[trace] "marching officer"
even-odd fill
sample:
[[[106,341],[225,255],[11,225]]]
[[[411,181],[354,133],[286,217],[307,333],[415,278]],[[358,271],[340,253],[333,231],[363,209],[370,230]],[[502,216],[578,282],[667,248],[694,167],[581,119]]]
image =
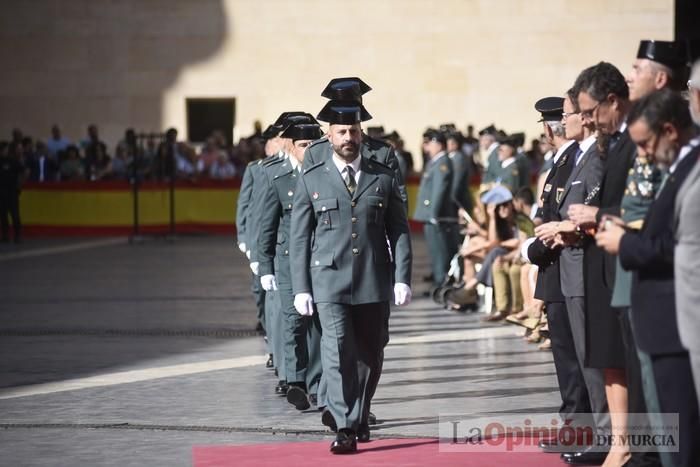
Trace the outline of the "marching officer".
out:
[[[383,349],[388,341],[389,300],[393,297],[396,305],[409,303],[412,254],[405,204],[394,168],[377,160],[364,157],[368,143],[363,140],[361,122],[368,119],[368,114],[361,103],[331,101],[322,110],[317,118],[330,123],[326,156],[307,165],[308,151],[305,157],[304,168],[296,188],[291,225],[290,260],[295,307],[300,314],[310,316],[317,309],[322,329],[322,349],[323,377],[327,384],[326,410],[322,419],[325,424],[335,425],[338,434],[329,449],[337,454],[357,451],[357,441],[368,441],[370,404],[378,383],[383,362]]]
[[[424,234],[431,259],[432,267],[433,286],[437,287],[442,285],[449,267],[450,260],[456,254],[459,247],[459,227],[457,223],[457,212],[458,208],[452,196],[452,185],[454,177],[454,172],[451,159],[447,156],[445,135],[437,130],[429,130],[425,135],[428,141],[424,146],[430,158],[420,183],[414,220],[424,223]]]
[[[280,363],[285,366],[288,387],[287,400],[299,410],[307,410],[311,403],[317,405],[317,394],[321,376],[320,339],[320,324],[317,314],[311,317],[299,315],[294,307],[289,259],[291,215],[294,203],[293,199],[305,150],[312,141],[323,136],[319,124],[299,124],[290,126],[281,136],[292,141],[291,153],[287,159],[278,164],[271,165],[268,173],[269,195],[263,199],[261,210],[262,215],[259,239],[260,280],[265,289],[278,290],[281,307],[282,335],[285,361]]]

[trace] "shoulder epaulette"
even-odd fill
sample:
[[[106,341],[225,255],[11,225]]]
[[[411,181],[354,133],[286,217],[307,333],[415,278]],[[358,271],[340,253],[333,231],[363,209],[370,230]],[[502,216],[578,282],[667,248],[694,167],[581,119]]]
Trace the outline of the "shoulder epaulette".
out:
[[[262,159],[262,165],[264,166],[268,166],[279,162],[285,160],[285,158],[278,155],[279,156],[273,156]]]
[[[321,144],[329,142],[328,141],[328,137],[326,136],[324,136],[320,138],[316,140],[315,140],[311,143],[309,145],[307,148],[307,149]]]
[[[247,165],[247,167],[250,167],[259,164],[262,159],[251,160]]]
[[[324,161],[318,161],[320,162],[316,162],[310,166],[303,169],[303,174],[305,174],[315,169],[324,165]]]
[[[380,161],[376,159],[373,158],[367,161],[370,164],[375,165],[379,168],[383,169],[389,173],[393,174],[393,169],[383,161]]]

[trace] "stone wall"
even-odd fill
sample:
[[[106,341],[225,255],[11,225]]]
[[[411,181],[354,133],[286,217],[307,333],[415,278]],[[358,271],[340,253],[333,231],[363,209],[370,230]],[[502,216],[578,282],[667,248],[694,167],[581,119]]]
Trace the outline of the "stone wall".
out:
[[[541,133],[532,104],[542,96],[563,94],[581,69],[602,59],[613,62],[625,73],[629,70],[640,38],[673,39],[674,0],[352,0],[1,0],[0,11],[0,137],[6,138],[15,125],[38,137],[47,137],[51,123],[59,122],[70,139],[83,138],[87,123],[98,123],[106,141],[114,145],[127,126],[150,131],[174,126],[186,132],[185,99],[189,97],[236,97],[236,136],[249,135],[255,118],[267,125],[283,110],[305,110],[316,113],[325,101],[318,95],[331,77],[358,75],[373,87],[364,102],[375,118],[368,124],[399,130],[415,155],[425,126],[454,121],[463,130],[470,121],[478,128],[494,122],[508,131],[527,131],[528,139]]]

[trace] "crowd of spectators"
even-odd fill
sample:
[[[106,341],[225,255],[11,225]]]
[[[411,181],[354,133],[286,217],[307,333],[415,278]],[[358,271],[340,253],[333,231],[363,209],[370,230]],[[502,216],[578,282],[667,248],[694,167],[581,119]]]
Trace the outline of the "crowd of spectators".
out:
[[[49,138],[43,139],[25,135],[21,129],[14,129],[9,141],[0,141],[8,156],[18,161],[23,168],[23,180],[38,182],[128,180],[137,175],[140,180],[168,181],[173,175],[176,179],[230,179],[241,175],[247,163],[263,156],[263,143],[258,132],[239,141],[236,145],[230,144],[221,131],[215,131],[198,147],[191,143],[178,140],[178,131],[172,128],[163,133],[138,133],[133,129],[127,129],[123,137],[112,150],[100,137],[98,125],[89,125],[85,139],[73,141],[63,135],[59,126],[53,125]]]

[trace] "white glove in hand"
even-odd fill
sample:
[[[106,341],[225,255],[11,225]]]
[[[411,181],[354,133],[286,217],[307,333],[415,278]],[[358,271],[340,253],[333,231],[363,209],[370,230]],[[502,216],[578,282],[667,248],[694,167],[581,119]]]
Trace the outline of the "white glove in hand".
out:
[[[251,257],[251,252],[252,251],[249,250],[245,251],[246,256],[249,261]]]
[[[433,218],[430,218],[429,221],[429,223],[433,225],[437,225],[438,223],[437,219]]]
[[[260,274],[259,273],[259,262],[251,262],[250,264],[250,268],[252,272],[256,275]]]
[[[243,253],[247,253],[246,244],[245,242],[242,242],[238,244],[238,246],[239,250]]]
[[[401,283],[396,283],[394,286],[394,297],[395,305],[400,306],[406,305],[410,303],[412,297],[412,293],[410,288],[407,284]]]
[[[313,315],[314,308],[313,307],[314,304],[312,294],[304,293],[295,294],[294,303],[295,308],[300,315],[305,316],[309,316]]]
[[[278,290],[278,288],[276,282],[275,276],[271,274],[267,274],[262,276],[261,276],[260,280],[262,288],[266,291],[274,291]]]

